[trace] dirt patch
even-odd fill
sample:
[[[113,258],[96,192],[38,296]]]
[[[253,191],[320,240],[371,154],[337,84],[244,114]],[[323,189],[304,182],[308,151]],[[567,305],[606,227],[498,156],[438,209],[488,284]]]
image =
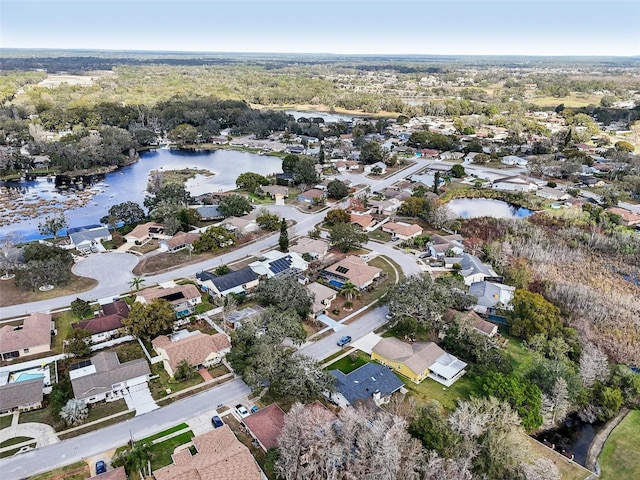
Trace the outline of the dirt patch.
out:
[[[16,287],[14,280],[0,281],[0,287],[3,291],[0,295],[0,307],[34,302],[79,293],[94,288],[98,282],[94,279],[78,276],[71,274],[71,280],[67,285],[57,286],[52,290],[43,292],[39,291],[24,290]]]

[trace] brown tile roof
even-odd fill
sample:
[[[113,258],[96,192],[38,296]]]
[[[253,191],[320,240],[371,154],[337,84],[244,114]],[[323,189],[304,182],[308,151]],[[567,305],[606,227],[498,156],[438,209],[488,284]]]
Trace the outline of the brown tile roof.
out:
[[[397,235],[410,236],[418,234],[422,234],[423,228],[416,224],[405,225],[396,223],[389,222],[383,225],[383,230],[390,230],[393,234]]]
[[[183,293],[184,298],[179,301],[201,297],[201,294],[196,286],[192,284],[187,284],[183,285],[179,285],[175,287],[169,288],[156,287],[143,290],[137,293],[137,296],[144,298],[148,304],[149,303],[156,298],[163,298],[178,293]]]
[[[277,439],[283,427],[284,423],[285,413],[278,405],[274,403],[243,419],[243,423],[248,427],[252,434],[266,450],[277,447]]]
[[[209,335],[198,332],[198,333],[174,342],[170,341],[167,337],[163,336],[158,337],[152,341],[153,345],[163,349],[167,354],[169,364],[174,372],[181,361],[186,360],[190,365],[195,366],[203,364],[210,355],[214,352],[219,352],[230,347],[230,342],[227,336],[221,333],[217,333],[213,335]]]
[[[628,225],[635,225],[640,223],[640,214],[618,207],[609,207],[607,211],[620,216],[624,222]]]
[[[491,335],[495,333],[497,329],[496,325],[485,320],[472,310],[464,312],[458,312],[454,310],[450,310],[444,315],[443,319],[447,324],[457,318],[468,321],[472,327],[487,335]]]
[[[51,339],[51,315],[42,313],[33,313],[25,319],[21,329],[16,330],[14,326],[3,326],[0,330],[0,354],[43,345],[48,345],[50,349]]]
[[[305,198],[313,199],[317,197],[324,197],[324,192],[318,189],[310,189],[300,194],[299,196]]]
[[[417,342],[410,344],[393,337],[381,339],[373,348],[372,351],[381,356],[391,361],[402,362],[415,373],[422,373],[435,363],[438,358],[446,352],[433,342]]]
[[[169,249],[173,249],[179,246],[184,245],[192,245],[195,241],[199,239],[201,235],[198,233],[191,233],[179,232],[179,233],[168,239],[164,241],[169,248]]]
[[[367,214],[361,215],[351,213],[350,222],[353,224],[359,225],[362,228],[366,228],[375,223],[374,218],[370,215]]]
[[[125,318],[127,318],[129,314],[129,308],[127,304],[124,300],[116,300],[116,301],[102,305],[102,310],[105,315],[119,315]]]
[[[92,334],[97,334],[114,330],[116,330],[123,327],[122,321],[123,317],[116,315],[108,315],[73,323],[72,326],[73,329],[80,329],[89,331]]]
[[[43,401],[43,382],[42,378],[35,378],[33,379],[19,382],[9,383],[0,387],[0,412],[13,409],[18,407],[32,405]]]
[[[119,468],[107,472],[90,478],[89,480],[127,480],[127,476],[124,467],[119,467]]]
[[[361,257],[355,256],[348,256],[325,269],[326,272],[346,278],[360,288],[370,282],[383,271],[379,268],[367,265],[365,261]]]
[[[149,223],[142,224],[135,227],[129,234],[125,235],[125,237],[134,237],[138,239],[146,239],[149,235],[149,229],[154,227],[160,229],[164,230],[164,226],[161,224],[153,222],[147,222]]]
[[[262,480],[261,472],[249,450],[241,443],[237,439],[228,426],[224,425],[207,433],[193,438],[193,442],[198,453],[189,457],[186,453],[173,456],[180,462],[154,471],[153,474],[156,480]]]
[[[71,380],[75,398],[80,399],[84,399],[104,393],[112,391],[112,385],[146,375],[150,375],[150,369],[146,359],[136,359],[124,363],[120,363],[115,352],[102,352],[91,358],[91,362],[95,369],[95,373],[91,373],[87,375],[75,378]]]

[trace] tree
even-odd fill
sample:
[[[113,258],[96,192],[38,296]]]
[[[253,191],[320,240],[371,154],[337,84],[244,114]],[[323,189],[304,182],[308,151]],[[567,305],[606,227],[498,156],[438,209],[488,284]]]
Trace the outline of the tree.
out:
[[[360,156],[360,161],[366,164],[373,164],[379,162],[383,160],[384,156],[380,143],[372,141],[363,145],[361,149]]]
[[[180,124],[168,132],[167,135],[168,139],[182,147],[189,144],[195,144],[199,137],[199,133],[197,129],[193,126],[189,124]]]
[[[319,180],[319,175],[316,169],[316,161],[308,157],[303,157],[297,161],[293,169],[293,180],[295,184],[316,184]]]
[[[406,199],[404,203],[399,207],[399,212],[404,215],[414,217],[420,217],[424,216],[429,209],[429,204],[428,200],[423,197],[413,196]]]
[[[131,281],[130,280],[128,284],[131,289],[135,289],[136,292],[140,290],[140,288],[146,281],[145,279],[139,276],[134,276]]]
[[[43,222],[39,222],[38,229],[41,235],[46,236],[51,235],[56,239],[59,231],[63,229],[68,227],[68,220],[64,213],[60,213],[46,217]]]
[[[291,154],[289,154],[284,157],[282,164],[282,168],[283,172],[287,173],[288,172],[294,172],[296,166],[300,159],[297,155]]]
[[[340,289],[340,294],[344,295],[348,302],[352,301],[354,297],[358,295],[360,291],[358,286],[347,280]]]
[[[175,210],[179,210],[179,207],[187,207],[192,201],[191,195],[185,189],[184,185],[173,183],[167,183],[169,184],[162,185],[156,193],[144,199],[144,205],[151,213],[159,204],[172,205]]]
[[[83,300],[77,297],[70,305],[72,313],[77,316],[83,319],[90,316],[93,316],[93,310],[89,301]]]
[[[137,203],[130,201],[129,201],[114,205],[109,210],[109,215],[114,217],[118,220],[123,222],[126,225],[135,224],[143,221],[146,217],[142,208]]]
[[[202,220],[200,213],[196,210],[191,208],[181,208],[177,213],[176,218],[180,224],[180,230],[185,231],[190,230],[193,226],[197,226]]]
[[[562,328],[562,321],[560,315],[560,310],[554,305],[548,301],[540,294],[521,289],[516,289],[511,303],[513,308],[507,312],[507,316],[511,325],[511,333],[519,337],[527,339],[539,333],[552,336]]]
[[[569,399],[568,385],[566,380],[562,377],[557,377],[552,389],[550,395],[542,394],[541,410],[541,414],[543,418],[545,428],[552,428],[556,426],[565,419],[568,412],[571,406]]]
[[[166,299],[154,299],[150,303],[146,304],[138,302],[134,303],[127,318],[123,320],[123,324],[129,329],[130,334],[138,338],[151,338],[171,329],[176,318],[174,310],[171,304]]]
[[[285,311],[291,309],[295,311],[300,317],[304,318],[309,314],[313,300],[311,292],[292,277],[279,277],[265,280],[260,283],[255,291],[255,299],[262,304],[276,307],[279,311]]]
[[[361,248],[363,244],[368,241],[368,237],[366,233],[359,231],[359,228],[349,223],[339,223],[332,226],[329,238],[331,244],[345,253],[351,250],[355,250]]]
[[[196,253],[199,253],[209,251],[216,251],[222,248],[228,247],[234,243],[234,234],[222,226],[211,226],[204,231],[198,239],[193,242],[193,247]]]
[[[280,218],[278,215],[270,213],[267,209],[263,207],[258,212],[256,219],[256,221],[260,227],[268,231],[274,231],[278,229],[280,225]]]
[[[88,416],[88,408],[86,404],[83,400],[73,398],[68,400],[64,407],[60,410],[59,415],[68,425],[77,425],[82,423]]]
[[[433,192],[434,194],[438,194],[439,190],[440,178],[440,172],[438,171],[436,171],[434,175]]]
[[[18,267],[21,250],[15,246],[19,244],[23,241],[23,236],[14,230],[0,236],[0,270],[5,272],[4,273],[1,278],[6,279],[11,278],[11,272]]]
[[[231,269],[226,265],[221,265],[215,269],[215,275],[220,276],[225,275],[231,272]]]
[[[345,210],[340,208],[336,208],[328,211],[326,215],[325,220],[329,225],[335,225],[343,223],[350,223],[351,219],[350,214]]]
[[[527,431],[531,431],[542,424],[542,418],[540,414],[541,402],[541,392],[538,387],[516,373],[506,374],[498,372],[489,372],[482,380],[482,389],[486,396],[492,396],[500,400],[506,401],[518,412],[523,426]]]
[[[580,358],[579,365],[579,375],[583,385],[588,388],[592,387],[596,381],[604,382],[608,380],[610,375],[609,363],[606,354],[595,345],[589,342],[583,347]]]
[[[65,343],[65,352],[79,358],[85,358],[92,354],[91,347],[92,343],[90,338],[92,333],[87,330],[74,328],[67,336]]]
[[[461,178],[465,176],[466,174],[464,167],[460,164],[455,164],[451,169],[451,175],[456,178]]]
[[[614,144],[614,146],[615,150],[619,152],[632,153],[635,149],[634,145],[629,142],[625,141],[619,141]]]
[[[287,227],[287,223],[285,218],[282,218],[280,225],[279,247],[282,252],[287,252],[289,247],[289,239]]]
[[[442,456],[452,456],[452,449],[457,441],[456,436],[451,430],[448,423],[446,414],[441,404],[435,400],[429,400],[426,404],[420,406],[414,416],[409,426],[409,432],[421,441],[425,449],[436,452]]]
[[[249,200],[243,196],[234,194],[222,199],[219,203],[218,210],[222,216],[227,217],[233,216],[240,217],[251,211],[252,208]]]
[[[178,381],[184,381],[192,378],[196,375],[195,369],[185,360],[181,360],[178,364],[174,373],[174,379]]]
[[[265,177],[259,174],[252,172],[247,172],[240,174],[236,180],[236,187],[247,190],[251,193],[255,193],[256,189],[260,186],[269,185],[269,180]]]
[[[23,267],[16,270],[15,282],[18,287],[25,288],[29,288],[34,291],[39,287],[43,285],[62,285],[67,283],[70,279],[70,268],[73,263],[73,258],[69,252],[58,247],[37,243],[30,243],[24,248],[23,253],[25,264]]]
[[[340,200],[345,197],[349,194],[349,189],[346,184],[339,180],[335,179],[330,182],[327,186],[327,190],[329,197]]]

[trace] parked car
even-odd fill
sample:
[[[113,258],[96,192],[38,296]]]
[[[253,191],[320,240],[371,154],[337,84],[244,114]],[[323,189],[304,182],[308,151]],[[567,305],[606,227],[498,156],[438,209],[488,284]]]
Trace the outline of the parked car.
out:
[[[255,405],[251,407],[250,411],[252,414],[258,411],[259,409],[259,407]]]
[[[337,345],[340,347],[342,347],[348,344],[352,341],[352,337],[350,336],[343,336],[338,340]]]
[[[102,474],[107,472],[105,461],[100,460],[96,462],[96,475]]]
[[[385,316],[386,319],[390,320],[394,318],[395,314],[390,312],[388,312]]]
[[[214,428],[218,428],[223,426],[224,424],[220,417],[218,415],[214,415],[216,416],[213,416],[211,421]]]
[[[248,410],[247,409],[244,405],[240,404],[239,404],[235,406],[236,413],[237,412],[241,418],[244,418],[248,416],[249,414]]]

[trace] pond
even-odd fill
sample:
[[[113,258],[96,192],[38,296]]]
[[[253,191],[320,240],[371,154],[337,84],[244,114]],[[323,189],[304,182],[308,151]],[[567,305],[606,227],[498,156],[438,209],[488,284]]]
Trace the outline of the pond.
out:
[[[593,424],[585,423],[574,416],[570,416],[561,427],[540,434],[535,436],[538,440],[552,443],[560,454],[563,450],[569,454],[574,455],[574,461],[579,464],[585,466],[586,461],[589,448],[595,436],[606,424],[602,422],[598,422]]]
[[[534,211],[521,207],[517,206],[501,200],[478,198],[460,198],[449,201],[447,205],[452,212],[458,217],[465,218],[473,218],[487,216],[498,218],[508,218],[521,219],[532,215]]]
[[[187,151],[168,149],[158,149],[141,153],[139,161],[95,179],[99,180],[83,191],[57,189],[51,179],[40,177],[31,181],[9,182],[0,182],[0,186],[9,187],[13,192],[11,198],[0,205],[0,216],[10,217],[10,223],[5,223],[0,229],[2,234],[15,230],[29,240],[42,238],[37,229],[39,223],[48,215],[56,211],[63,210],[68,218],[70,227],[99,223],[100,218],[106,215],[111,206],[127,201],[132,201],[142,205],[145,195],[150,170],[198,169],[214,175],[197,175],[186,183],[186,187],[193,196],[211,192],[228,191],[236,188],[235,180],[241,173],[249,171],[265,175],[270,175],[281,172],[281,159],[277,157],[229,150],[199,151]],[[35,211],[36,217],[32,218],[15,214],[21,209]]]

